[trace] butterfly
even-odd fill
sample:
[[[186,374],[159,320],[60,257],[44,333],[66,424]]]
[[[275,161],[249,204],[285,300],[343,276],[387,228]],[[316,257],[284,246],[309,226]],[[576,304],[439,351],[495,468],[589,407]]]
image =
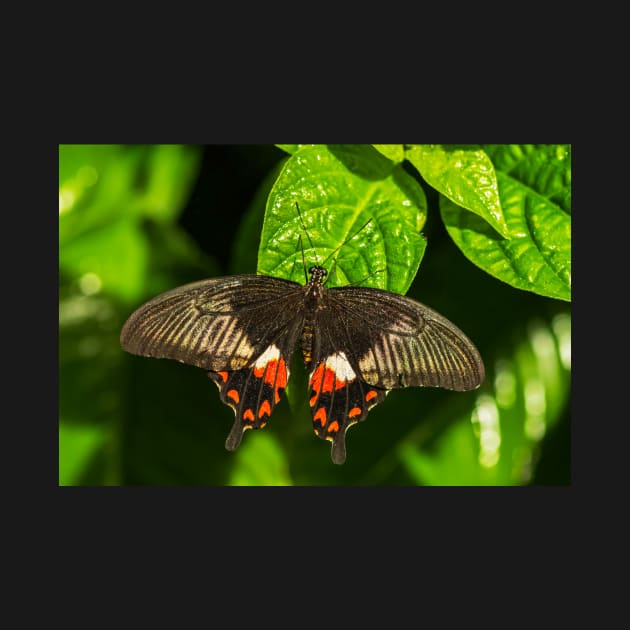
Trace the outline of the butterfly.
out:
[[[384,400],[390,390],[411,386],[428,386],[460,391],[477,389],[484,379],[484,364],[476,347],[455,325],[434,310],[410,298],[384,290],[360,286],[325,287],[328,270],[319,264],[310,267],[308,281],[303,285],[286,279],[259,275],[238,275],[207,279],[170,290],[149,301],[132,313],[121,330],[120,341],[123,349],[135,355],[172,359],[204,369],[219,388],[221,401],[234,409],[235,419],[225,445],[230,452],[238,448],[245,430],[265,427],[289,380],[292,357],[299,347],[309,374],[309,399],[315,435],[331,442],[331,459],[337,465],[346,461],[345,434],[349,427],[366,419],[369,410]]]

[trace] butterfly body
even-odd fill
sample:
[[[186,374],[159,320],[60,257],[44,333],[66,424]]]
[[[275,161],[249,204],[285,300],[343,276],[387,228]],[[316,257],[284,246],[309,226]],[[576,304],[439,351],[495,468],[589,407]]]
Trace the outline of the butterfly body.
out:
[[[291,360],[298,346],[309,373],[309,396],[314,432],[321,438],[332,442],[331,459],[340,465],[346,459],[345,434],[350,426],[365,419],[369,410],[384,399],[389,390],[409,386],[430,386],[462,391],[477,388],[484,378],[484,366],[477,350],[467,337],[448,320],[431,309],[409,298],[383,290],[366,287],[324,287],[327,270],[317,264],[309,270],[310,278],[305,285],[278,278],[255,275],[231,276],[206,280],[168,291],[143,305],[130,316],[121,331],[121,345],[126,351],[144,356],[174,359],[206,369],[220,391],[221,400],[235,411],[235,420],[226,442],[226,449],[237,449],[245,430],[263,428],[281,397],[289,379]]]

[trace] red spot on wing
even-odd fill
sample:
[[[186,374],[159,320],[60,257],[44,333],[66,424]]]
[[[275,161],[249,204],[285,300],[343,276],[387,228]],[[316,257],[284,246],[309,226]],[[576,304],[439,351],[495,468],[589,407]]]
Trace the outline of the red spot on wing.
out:
[[[329,393],[333,391],[333,389],[339,390],[346,386],[346,381],[337,378],[334,370],[326,366],[325,367],[325,362],[321,362],[314,372],[310,380],[310,384],[313,390],[317,392]]]
[[[310,380],[310,384],[313,390],[317,392],[321,390],[322,381],[324,370],[324,363],[320,363],[313,373]]]
[[[323,383],[322,392],[332,392],[335,384],[335,378],[336,380],[335,372],[329,368],[326,368]]]
[[[318,395],[319,394],[315,394],[314,396],[310,398],[309,403],[310,406],[313,407],[315,405]]]
[[[334,420],[336,421],[331,422],[327,430],[328,433],[337,433],[339,429],[339,425],[338,421]]]
[[[361,414],[362,412],[362,410],[358,407],[354,407],[349,411],[348,416],[351,418]]]
[[[325,425],[326,421],[326,410],[323,406],[316,411],[316,412],[313,417],[313,421],[319,421],[322,427]]]
[[[370,390],[366,395],[365,397],[366,401],[369,401],[378,396],[377,392],[374,390]]]
[[[264,415],[265,415],[269,416],[271,412],[271,409],[269,401],[265,400],[261,405],[258,412],[258,417],[260,418]]]
[[[228,391],[227,390],[226,397],[232,399],[235,403],[239,403],[240,399],[240,397],[238,391],[234,389],[232,389]]]
[[[265,366],[259,367],[254,367],[254,376],[258,378],[264,378],[264,382],[277,389],[286,387],[288,377],[286,363],[281,356],[279,360],[273,359],[268,362]]]
[[[283,358],[281,356],[273,373],[273,377],[270,381],[266,381],[273,386],[275,384],[276,389],[279,388],[285,388],[287,384],[287,380],[288,378],[286,364]]]
[[[254,415],[253,411],[251,409],[247,409],[243,414],[243,418],[244,420],[248,420],[253,422],[255,418]]]
[[[216,373],[220,376],[219,377],[224,381],[222,382],[227,382],[228,376],[228,372],[226,371],[221,371],[219,372]]]

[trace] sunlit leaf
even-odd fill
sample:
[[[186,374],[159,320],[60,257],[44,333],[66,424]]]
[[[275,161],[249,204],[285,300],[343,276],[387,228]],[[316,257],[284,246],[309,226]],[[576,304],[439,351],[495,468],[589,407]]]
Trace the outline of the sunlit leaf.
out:
[[[525,185],[559,206],[567,213],[571,213],[571,146],[554,144],[546,145],[515,145],[481,145],[492,160],[496,169]]]
[[[502,236],[508,236],[508,229],[506,225],[499,195],[494,167],[490,159],[483,149],[475,145],[410,145],[406,151],[406,156],[430,185],[455,204],[478,215],[487,222]]]
[[[497,177],[504,215],[509,229],[509,239],[501,239],[482,220],[466,212],[444,197],[440,197],[440,210],[448,232],[467,258],[493,276],[515,287],[566,301],[571,301],[571,216],[562,206],[552,200],[557,198],[561,204],[571,203],[567,200],[566,182],[570,180],[570,173],[561,174],[557,164],[551,173],[543,159],[551,148],[545,147],[539,156],[536,149],[529,153],[528,167],[513,167],[509,174],[497,169]],[[569,159],[563,159],[558,162],[570,171]],[[508,159],[498,150],[500,164]]]
[[[292,154],[296,152],[305,146],[311,146],[313,145],[301,144],[276,144],[275,146],[287,152],[288,153]]]
[[[401,162],[405,159],[405,154],[403,145],[399,144],[375,144],[371,146],[373,146],[381,153],[389,159],[397,163]]]
[[[287,278],[304,283],[304,271],[300,242],[304,250],[307,267],[334,257],[336,263],[328,286],[343,285],[355,282],[405,293],[414,277],[424,252],[425,242],[420,233],[426,219],[426,201],[422,187],[399,165],[395,165],[369,145],[317,146],[303,148],[287,160],[269,196],[259,250],[258,271],[263,274]],[[296,201],[306,228],[305,234],[296,207]]]
[[[539,319],[532,321],[514,349],[505,348],[505,353],[497,358],[487,376],[486,383],[477,395],[474,408],[454,421],[432,444],[418,446],[411,437],[401,444],[399,450],[401,461],[412,478],[418,483],[429,485],[505,485],[524,484],[530,481],[542,440],[560,418],[570,395],[570,312],[563,312],[546,322]],[[452,413],[447,407],[440,412],[447,416]]]

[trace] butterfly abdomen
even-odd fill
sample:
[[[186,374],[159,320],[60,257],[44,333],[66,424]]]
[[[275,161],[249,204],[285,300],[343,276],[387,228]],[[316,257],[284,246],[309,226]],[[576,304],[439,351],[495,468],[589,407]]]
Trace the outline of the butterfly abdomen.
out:
[[[305,322],[301,337],[301,349],[304,362],[308,367],[312,361],[313,341],[313,327],[311,322]]]

